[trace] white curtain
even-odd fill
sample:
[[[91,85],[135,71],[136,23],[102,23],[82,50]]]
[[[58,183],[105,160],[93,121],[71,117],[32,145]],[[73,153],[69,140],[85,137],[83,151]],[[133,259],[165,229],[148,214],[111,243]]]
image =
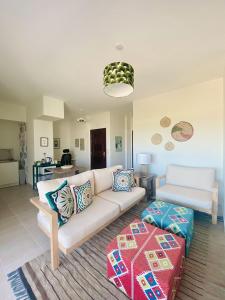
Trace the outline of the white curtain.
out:
[[[20,170],[24,170],[25,174],[25,178],[27,178],[27,149],[26,132],[26,123],[20,123],[19,126],[19,133],[20,151],[20,157],[19,166]]]

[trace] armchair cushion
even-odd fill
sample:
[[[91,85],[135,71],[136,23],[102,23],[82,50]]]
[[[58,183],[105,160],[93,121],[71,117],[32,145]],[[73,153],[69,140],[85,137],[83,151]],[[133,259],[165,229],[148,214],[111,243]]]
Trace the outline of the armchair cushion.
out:
[[[212,208],[212,193],[208,191],[202,190],[186,187],[179,186],[170,184],[166,184],[156,190],[156,197],[162,200],[175,203],[184,206],[193,208],[193,209],[207,212],[211,212]]]
[[[194,188],[202,190],[211,191],[214,186],[215,180],[215,169],[211,168],[196,167],[192,167],[173,165],[169,165],[167,168],[166,180],[166,184],[168,184],[186,187]]]

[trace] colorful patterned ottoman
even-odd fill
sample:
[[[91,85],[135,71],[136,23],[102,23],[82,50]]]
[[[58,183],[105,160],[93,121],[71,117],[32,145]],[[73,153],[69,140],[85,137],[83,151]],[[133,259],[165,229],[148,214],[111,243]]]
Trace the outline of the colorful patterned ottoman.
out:
[[[186,257],[189,253],[189,249],[192,239],[193,235],[194,223],[194,217],[192,209],[183,207],[166,202],[159,200],[157,200],[152,203],[142,212],[141,216],[142,220],[153,225],[165,230],[173,233],[181,237],[185,238],[186,242]]]
[[[135,219],[130,225],[123,229],[121,233],[111,241],[107,248],[107,273],[109,280],[130,298],[134,300],[170,300],[174,299],[177,290],[180,282],[183,266],[183,261],[185,254],[185,241],[184,239],[142,221]]]

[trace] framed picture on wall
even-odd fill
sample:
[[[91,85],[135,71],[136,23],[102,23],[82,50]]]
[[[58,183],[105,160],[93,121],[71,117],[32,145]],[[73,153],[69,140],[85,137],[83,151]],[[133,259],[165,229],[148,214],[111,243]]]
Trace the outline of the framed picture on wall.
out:
[[[115,148],[116,152],[122,152],[122,136],[115,136]]]
[[[83,151],[85,150],[85,143],[84,138],[81,138],[80,141],[80,150]]]
[[[77,137],[75,140],[75,146],[77,149],[80,145],[79,139]]]
[[[53,142],[54,149],[60,149],[60,138],[55,138],[54,137]]]
[[[46,137],[40,137],[40,146],[43,147],[48,147],[48,138]]]

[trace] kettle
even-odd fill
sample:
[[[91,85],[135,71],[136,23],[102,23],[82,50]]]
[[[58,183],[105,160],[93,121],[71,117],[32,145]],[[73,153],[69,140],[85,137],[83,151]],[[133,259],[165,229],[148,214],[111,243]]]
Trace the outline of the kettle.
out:
[[[51,165],[52,161],[52,158],[51,157],[47,157],[45,158],[46,162],[46,163],[50,163]]]

